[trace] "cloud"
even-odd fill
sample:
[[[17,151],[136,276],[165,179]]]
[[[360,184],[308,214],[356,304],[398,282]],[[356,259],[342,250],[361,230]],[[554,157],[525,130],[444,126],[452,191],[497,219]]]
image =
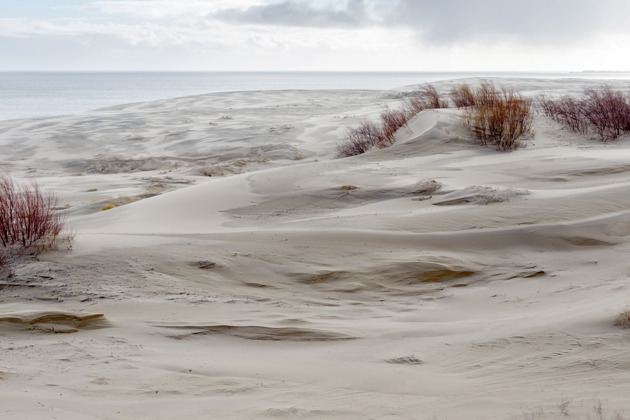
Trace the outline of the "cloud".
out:
[[[10,38],[27,38],[33,36],[44,36],[48,35],[59,36],[76,36],[96,34],[108,35],[109,34],[118,34],[125,31],[131,27],[127,25],[116,24],[111,22],[93,22],[82,20],[74,20],[62,19],[54,20],[15,18],[0,18],[0,36]]]
[[[60,55],[82,57],[93,51],[90,61],[93,68],[138,67],[155,62],[155,69],[168,67],[261,69],[296,68],[400,70],[405,69],[468,69],[593,68],[593,59],[609,68],[629,68],[626,51],[630,36],[630,28],[625,21],[630,13],[630,2],[619,0],[531,0],[524,2],[501,0],[218,0],[93,0],[81,2],[61,0],[64,6],[55,6],[54,13],[42,6],[35,15],[25,8],[11,17],[0,18],[0,55],[7,58],[0,67],[45,68],[54,60],[44,60],[41,51],[58,50]],[[69,65],[76,62],[65,58],[58,61]],[[39,56],[42,64],[35,66],[29,63],[37,62]]]
[[[353,31],[358,38],[366,30],[402,34],[419,48],[432,46],[437,48],[476,44],[491,47],[504,45],[559,47],[575,45],[611,34],[630,34],[630,29],[625,21],[630,12],[630,2],[615,0],[530,0],[526,3],[501,0],[478,0],[472,1],[450,0],[350,0],[339,2],[327,0],[94,0],[75,7],[84,14],[71,18],[35,19],[27,17],[11,19],[0,19],[0,34],[10,37],[36,35],[108,34],[117,38],[124,37],[136,44],[144,40],[154,45],[184,43],[188,40],[197,43],[215,44],[211,39],[226,37],[227,41],[249,38],[252,32],[274,31],[272,42],[261,42],[257,45],[291,44],[296,34],[288,30],[303,28],[309,35],[321,39],[331,39],[337,29],[343,35],[340,40],[347,40]],[[227,43],[236,47],[242,42]],[[328,45],[340,45],[337,41]]]
[[[628,30],[626,21],[630,10],[630,3],[614,0],[536,0],[522,1],[486,0],[465,1],[455,0],[397,0],[384,14],[386,23],[390,25],[404,25],[414,30],[418,39],[430,44],[442,45],[492,41],[498,43],[515,41],[524,44],[546,44],[552,46],[574,44],[598,34],[617,33]]]
[[[92,36],[98,36],[109,40],[113,44],[124,43],[121,45],[159,47],[182,46],[195,49],[200,46],[211,47],[220,47],[227,44],[230,40],[226,38],[226,33],[212,25],[201,31],[197,27],[161,25],[150,22],[132,24],[83,20],[57,20],[53,21],[25,19],[0,19],[0,38],[15,39],[31,39],[35,40],[45,37],[50,39],[61,38],[73,45],[80,43],[93,41]]]
[[[344,28],[362,26],[369,21],[364,0],[349,0],[344,8],[336,8],[329,6],[325,8],[317,8],[304,1],[287,0],[279,3],[251,6],[244,9],[232,8],[220,10],[210,15],[209,17],[236,24],[240,23],[261,25],[307,27],[340,27]]]
[[[364,0],[351,0],[341,7],[317,8],[305,2],[287,1],[266,5],[252,6],[252,0],[191,0],[184,2],[177,0],[98,0],[79,6],[75,9],[84,13],[78,17],[66,17],[49,19],[28,17],[14,18],[0,18],[0,36],[11,38],[28,38],[44,36],[76,37],[98,35],[124,41],[133,46],[144,45],[155,47],[178,45],[195,50],[199,48],[282,50],[294,48],[313,48],[346,49],[357,46],[365,36],[366,27],[357,28],[361,17],[365,15]],[[215,13],[221,14],[225,19],[217,19]]]
[[[230,7],[236,7],[243,8],[256,3],[251,0],[95,0],[81,7],[86,10],[90,10],[102,15],[115,15],[128,17],[143,20],[154,20],[169,19],[190,16],[195,16],[199,17],[223,9]]]

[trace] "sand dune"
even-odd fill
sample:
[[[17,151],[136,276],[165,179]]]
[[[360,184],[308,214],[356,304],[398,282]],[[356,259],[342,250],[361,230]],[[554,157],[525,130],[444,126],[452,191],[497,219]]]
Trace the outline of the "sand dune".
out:
[[[196,419],[207,418],[442,419],[451,418],[518,419],[599,418],[629,417],[628,326],[621,315],[629,306],[630,149],[627,137],[603,143],[586,135],[576,135],[537,115],[534,134],[516,152],[501,152],[474,144],[455,109],[424,111],[399,130],[395,146],[346,159],[333,159],[335,144],[347,127],[376,116],[386,106],[396,106],[410,86],[394,91],[291,91],[218,94],[120,106],[71,116],[0,122],[0,147],[3,168],[20,177],[33,176],[57,192],[68,209],[69,224],[77,233],[73,248],[17,261],[13,276],[2,280],[0,309],[2,418],[123,418]],[[502,81],[528,95],[577,93],[592,81],[514,79]],[[446,90],[460,81],[444,81],[434,86]],[[617,88],[630,89],[628,82],[614,82]]]

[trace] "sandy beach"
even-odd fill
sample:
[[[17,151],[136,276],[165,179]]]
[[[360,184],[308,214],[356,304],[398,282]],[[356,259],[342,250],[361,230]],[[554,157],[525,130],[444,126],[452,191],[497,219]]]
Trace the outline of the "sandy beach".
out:
[[[460,109],[424,110],[397,132],[395,145],[350,158],[335,159],[335,147],[347,129],[398,105],[416,85],[392,90],[305,90],[222,93],[124,105],[67,116],[0,121],[0,168],[18,179],[32,178],[56,193],[68,216],[67,228],[76,234],[72,247],[19,260],[0,287],[0,418],[5,419],[494,419],[630,419],[630,331],[614,323],[630,307],[630,139],[623,137],[603,143],[591,134],[577,134],[538,114],[534,118],[534,132],[519,149],[507,153],[477,144],[465,127]],[[512,78],[495,81],[526,95],[577,95],[602,81]],[[433,83],[442,93],[462,82],[479,83],[479,78]],[[629,92],[630,81],[611,81],[612,87]]]

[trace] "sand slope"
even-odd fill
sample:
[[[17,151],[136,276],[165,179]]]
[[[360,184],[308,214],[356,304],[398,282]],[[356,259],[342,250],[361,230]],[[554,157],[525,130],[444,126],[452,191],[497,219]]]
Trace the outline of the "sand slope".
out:
[[[1,122],[0,146],[5,167],[22,176],[32,173],[66,200],[77,237],[72,250],[46,254],[16,265],[13,277],[3,281],[0,308],[2,418],[127,419],[277,418],[490,419],[621,418],[628,407],[630,331],[613,323],[629,305],[630,145],[627,138],[605,143],[567,131],[537,116],[534,135],[516,152],[503,153],[473,144],[456,110],[424,111],[398,132],[395,146],[347,159],[332,159],[335,143],[345,128],[398,102],[403,89],[389,92],[351,91],[233,93],[129,105],[69,117]],[[576,92],[589,81],[520,80],[504,81],[528,94]],[[114,200],[131,203],[103,212],[99,207]],[[203,176],[201,170],[223,164],[223,173]],[[456,81],[435,84],[445,90]]]

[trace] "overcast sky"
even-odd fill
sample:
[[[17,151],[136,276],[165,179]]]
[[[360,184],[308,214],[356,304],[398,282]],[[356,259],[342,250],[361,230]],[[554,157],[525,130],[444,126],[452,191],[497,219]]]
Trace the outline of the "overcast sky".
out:
[[[630,70],[630,0],[616,0],[289,0],[0,0],[0,70],[258,70],[473,71],[533,71]]]

